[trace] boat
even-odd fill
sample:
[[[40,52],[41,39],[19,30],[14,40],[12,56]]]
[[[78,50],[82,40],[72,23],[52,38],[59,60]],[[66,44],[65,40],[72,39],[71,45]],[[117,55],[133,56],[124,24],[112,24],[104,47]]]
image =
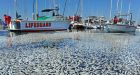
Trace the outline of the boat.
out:
[[[119,0],[117,2],[117,9],[118,13],[117,14],[114,18],[115,19],[113,19],[109,21],[108,20],[105,26],[107,26],[104,28],[108,31],[106,32],[126,32],[124,33],[131,32],[135,32],[137,27],[134,25],[135,20],[134,22],[132,19],[132,13],[130,11],[130,3],[132,2],[129,2],[129,9],[127,14],[122,14],[122,10],[119,11],[118,6],[119,8],[118,4],[119,6]],[[112,0],[111,0],[111,4],[110,15],[110,19],[111,19],[112,11]],[[121,4],[121,10],[122,8],[122,3],[123,5],[122,0],[120,4]]]
[[[89,16],[88,19],[85,20],[85,25],[90,29],[100,29],[104,28],[104,26],[106,22],[105,17],[103,16],[98,16],[100,17],[94,16]]]
[[[140,29],[140,24],[138,24],[137,27],[137,29]]]
[[[135,32],[136,28],[135,26],[125,25],[121,24],[117,24],[113,25],[112,24],[108,24],[107,27],[106,27],[108,32],[125,32],[123,33],[128,32]]]
[[[77,2],[78,5],[76,13],[75,12],[74,16],[69,16],[69,18],[71,21],[71,23],[73,27],[71,28],[78,30],[84,30],[86,28],[84,22],[83,23],[82,10],[83,4],[83,0],[79,0],[78,4]]]
[[[24,20],[16,18],[15,20],[11,21],[11,23],[9,25],[9,29],[7,30],[15,32],[18,31],[27,32],[31,32],[46,31],[56,31],[67,30],[70,24],[70,22],[69,18],[65,17],[64,16],[59,14],[58,12],[59,10],[58,6],[57,6],[51,9],[45,9],[41,11],[43,12],[52,13],[52,15],[50,16],[38,16],[38,14],[36,14],[37,16],[35,20],[34,19],[32,20]]]
[[[70,15],[69,19],[71,20],[71,25],[72,23],[73,29],[76,29],[81,30],[85,29],[84,23],[82,21],[82,17],[78,16],[73,16],[71,17]]]
[[[113,23],[112,19],[111,22],[107,24],[106,25],[106,30],[109,32],[135,32],[136,28],[138,28],[134,25],[134,21],[132,21],[132,13],[128,13],[130,14],[123,15],[119,15],[116,17],[124,16],[128,16],[129,15],[130,16],[130,20],[125,19],[123,18],[119,18],[119,21],[117,23]]]

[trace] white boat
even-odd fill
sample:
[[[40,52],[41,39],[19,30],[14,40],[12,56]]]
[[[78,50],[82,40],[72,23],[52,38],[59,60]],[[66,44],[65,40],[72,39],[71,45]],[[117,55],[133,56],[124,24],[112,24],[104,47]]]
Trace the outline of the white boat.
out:
[[[135,26],[134,25],[134,21],[132,21],[132,13],[124,15],[118,15],[118,17],[121,16],[128,16],[129,15],[130,16],[130,20],[129,20],[122,18],[118,18],[121,19],[120,21],[115,24],[113,23],[106,24],[106,30],[109,32],[135,32],[135,31],[137,27]]]
[[[38,12],[36,12],[36,19],[34,19],[35,17],[35,15],[33,15],[33,20],[21,20],[17,18],[17,12],[16,15],[16,19],[12,21],[11,22],[9,25],[9,31],[20,31],[25,32],[23,31],[27,32],[31,32],[46,31],[54,31],[67,30],[70,24],[70,20],[66,17],[63,17],[65,16],[59,14],[58,12],[59,10],[58,6],[54,7],[56,8],[42,10],[42,12],[52,13],[52,16],[38,16]]]
[[[9,26],[10,26],[9,29],[11,31],[21,31],[25,32],[23,31],[28,32],[34,32],[38,31],[36,32],[41,31],[56,31],[63,30],[67,30],[70,24],[70,21],[67,19],[62,18],[64,17],[60,18],[60,16],[58,19],[58,16],[53,16],[55,17],[51,17],[51,19],[41,20],[29,20],[31,21],[25,20],[16,20],[11,22]]]
[[[117,24],[108,24],[106,27],[108,32],[135,32],[136,28],[136,26],[127,25]]]
[[[105,23],[106,23],[105,17],[103,16],[98,16],[100,17],[94,16],[89,16],[88,19],[85,20],[85,24],[90,28],[95,29],[99,29],[104,28]]]
[[[140,25],[137,25],[137,29],[140,29]]]

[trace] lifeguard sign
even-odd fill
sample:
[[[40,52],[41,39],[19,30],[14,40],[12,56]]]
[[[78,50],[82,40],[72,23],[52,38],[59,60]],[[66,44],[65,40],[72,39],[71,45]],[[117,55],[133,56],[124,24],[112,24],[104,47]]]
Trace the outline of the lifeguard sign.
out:
[[[28,22],[30,23],[25,23],[25,28],[34,28],[47,27],[51,27],[51,23],[45,22]]]

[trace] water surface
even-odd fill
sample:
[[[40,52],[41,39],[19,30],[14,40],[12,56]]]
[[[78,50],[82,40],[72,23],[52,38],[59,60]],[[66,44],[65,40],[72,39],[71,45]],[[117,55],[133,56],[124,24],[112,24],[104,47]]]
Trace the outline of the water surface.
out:
[[[85,75],[102,75],[100,74],[107,75],[139,75],[140,73],[140,35],[138,29],[135,34],[136,35],[125,33],[107,33],[95,30],[89,30],[91,31],[65,32],[52,32],[46,33],[48,32],[38,33],[22,33],[19,35],[15,34],[5,31],[0,31],[1,35],[0,36],[0,74],[7,74],[22,75],[30,74],[32,75],[37,74],[44,75],[49,74],[60,75],[64,75],[68,74],[73,75],[80,75],[78,74]]]

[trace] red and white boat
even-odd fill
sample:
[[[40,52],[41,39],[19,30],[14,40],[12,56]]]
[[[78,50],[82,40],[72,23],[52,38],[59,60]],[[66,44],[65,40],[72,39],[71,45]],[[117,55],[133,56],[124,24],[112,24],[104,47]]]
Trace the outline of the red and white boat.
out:
[[[26,20],[16,20],[11,22],[9,26],[9,30],[12,31],[22,31],[25,32],[23,31],[27,32],[31,32],[46,31],[56,31],[63,30],[67,30],[70,24],[70,21],[66,19],[62,18],[60,18],[52,17],[56,19],[54,20],[41,20],[43,21],[37,20],[28,21]]]
[[[51,18],[50,16],[38,16],[38,14],[36,14],[36,20],[24,20],[14,19],[16,20],[11,21],[10,25],[9,23],[9,29],[7,30],[12,31],[18,31],[27,32],[31,32],[46,31],[54,31],[67,30],[70,24],[70,22],[69,18],[63,16],[58,13],[59,8],[57,7],[56,7],[52,9],[46,9],[41,11],[44,12],[48,12],[46,13],[51,12],[52,14]],[[17,12],[16,14],[16,18],[17,18]]]

